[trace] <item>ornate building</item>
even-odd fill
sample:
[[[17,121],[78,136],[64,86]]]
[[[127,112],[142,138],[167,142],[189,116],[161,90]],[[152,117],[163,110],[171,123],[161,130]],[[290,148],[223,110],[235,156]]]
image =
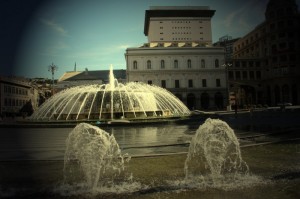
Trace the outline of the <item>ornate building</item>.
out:
[[[295,0],[269,0],[265,13],[265,21],[259,25],[252,31],[234,43],[234,48],[233,59],[230,63],[229,72],[229,78],[230,90],[236,93],[237,100],[239,105],[252,104],[259,104],[276,105],[279,103],[285,103],[300,104],[300,62],[299,23],[299,14]]]
[[[211,22],[211,18],[214,14],[215,10],[210,10],[209,7],[151,7],[150,10],[146,10],[144,32],[149,42],[140,47],[128,48],[125,53],[127,70],[127,81],[137,81],[160,86],[165,88],[174,94],[186,104],[191,109],[223,109],[227,103],[227,82],[224,64],[224,47],[212,47]]]

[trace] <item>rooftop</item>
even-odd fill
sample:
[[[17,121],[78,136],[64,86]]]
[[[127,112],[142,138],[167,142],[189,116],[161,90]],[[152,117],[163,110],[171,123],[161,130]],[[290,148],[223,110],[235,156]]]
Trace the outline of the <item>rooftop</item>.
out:
[[[109,70],[102,70],[90,71],[86,70],[84,71],[68,71],[64,73],[62,77],[60,77],[58,81],[69,81],[88,80],[98,80],[96,79],[103,80],[104,82],[107,81],[109,78]],[[126,79],[126,70],[121,69],[119,70],[114,70],[113,72],[116,79]]]
[[[203,17],[210,18],[214,15],[215,11],[216,10],[210,10],[208,6],[158,6],[156,7],[150,7],[150,10],[146,10],[145,15],[144,29],[144,33],[147,37],[148,35],[150,19],[150,18],[157,17],[163,18],[164,17],[184,17],[189,18],[193,17],[194,18],[198,18]]]
[[[150,6],[150,10],[208,10],[211,8],[208,6]]]

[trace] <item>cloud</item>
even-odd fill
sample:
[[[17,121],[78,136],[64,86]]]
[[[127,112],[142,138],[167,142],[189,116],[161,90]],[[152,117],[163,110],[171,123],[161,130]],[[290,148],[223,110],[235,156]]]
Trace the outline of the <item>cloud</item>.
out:
[[[126,49],[130,47],[135,47],[135,45],[127,44],[121,44],[119,45],[113,45],[107,46],[99,45],[93,46],[95,47],[86,48],[83,50],[78,50],[73,52],[71,56],[85,58],[90,58],[101,57],[112,56],[116,54],[124,55]]]
[[[118,49],[124,50],[130,47],[132,47],[132,45],[126,44],[124,45],[120,45],[115,48]]]
[[[226,16],[223,22],[225,26],[226,27],[228,28],[232,26],[233,24],[235,25],[237,24],[234,24],[236,19],[240,19],[240,21],[245,12],[247,12],[248,6],[244,5],[245,6],[241,7],[240,8],[233,11]]]
[[[58,24],[54,21],[45,19],[40,19],[41,22],[45,25],[53,30],[59,34],[63,36],[66,36],[67,34],[67,30],[66,32],[65,28]]]
[[[264,12],[265,8],[265,1],[261,2],[260,1],[262,0],[251,0],[247,1],[239,7],[238,7],[231,12],[227,14],[222,22],[221,22],[224,26],[226,28],[230,31],[235,32],[239,30],[249,31],[250,30],[260,23],[259,19],[261,18]]]

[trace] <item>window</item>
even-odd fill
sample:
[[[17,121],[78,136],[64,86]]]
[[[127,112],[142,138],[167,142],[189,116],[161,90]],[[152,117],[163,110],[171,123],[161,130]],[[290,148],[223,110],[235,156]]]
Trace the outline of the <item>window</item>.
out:
[[[250,71],[249,74],[251,80],[253,80],[255,78],[254,75],[254,71]]]
[[[228,77],[231,81],[234,77],[233,71],[229,71],[228,74],[229,77]]]
[[[192,68],[191,61],[189,58],[187,62],[188,68]]]
[[[295,43],[291,42],[289,44],[289,50],[293,51],[294,49],[295,51]]]
[[[133,69],[137,69],[137,61],[134,61],[133,64]]]
[[[286,62],[287,60],[287,56],[285,55],[281,55],[280,58],[280,62]]]
[[[260,62],[258,60],[256,63],[255,61],[255,66],[258,67],[260,67]]]
[[[152,85],[152,80],[148,80],[148,84],[151,85]]]
[[[165,67],[165,61],[163,60],[161,60],[161,69],[164,69]]]
[[[242,61],[242,67],[246,67],[247,65],[245,61]]]
[[[202,79],[202,87],[207,87],[207,84],[206,79]]]
[[[261,79],[261,71],[256,71],[256,77],[257,79]]]
[[[219,60],[217,58],[215,61],[215,67],[218,68],[219,66]]]
[[[203,58],[201,61],[201,68],[205,68],[205,60]]]
[[[220,79],[216,79],[216,87],[221,87],[221,83]]]
[[[275,24],[273,22],[271,25],[270,23],[270,28],[271,30],[275,28]]]
[[[166,80],[161,80],[161,86],[162,88],[166,88]]]
[[[151,61],[149,59],[147,62],[147,69],[151,69]]]
[[[179,88],[180,87],[179,82],[179,80],[175,80],[175,88]]]
[[[178,60],[174,60],[174,68],[178,68]]]
[[[248,79],[248,75],[247,71],[243,71],[242,75],[243,73],[243,79],[246,79],[244,80]]]
[[[241,76],[240,71],[236,71],[235,74],[236,79],[239,80],[241,79]]]
[[[194,80],[190,79],[188,81],[188,87],[191,88],[193,87],[193,81]]]
[[[253,61],[249,61],[249,67],[253,67],[254,63],[253,65]]]

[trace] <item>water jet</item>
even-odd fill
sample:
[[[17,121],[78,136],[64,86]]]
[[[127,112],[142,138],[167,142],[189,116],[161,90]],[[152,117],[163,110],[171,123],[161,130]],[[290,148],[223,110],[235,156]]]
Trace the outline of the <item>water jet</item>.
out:
[[[114,135],[110,135],[105,131],[95,126],[85,123],[79,123],[70,133],[66,142],[66,148],[64,160],[64,177],[66,183],[73,183],[74,179],[78,173],[81,173],[85,184],[89,189],[93,190],[100,186],[112,186],[115,184],[115,180],[121,177],[122,178],[121,174],[123,174],[125,169],[124,164],[130,160],[130,156],[126,154],[122,154]]]
[[[38,108],[29,119],[33,121],[102,121],[127,120],[141,118],[164,118],[181,117],[190,115],[189,109],[175,96],[170,92],[165,89],[160,87],[139,82],[130,82],[126,84],[119,83],[117,79],[114,78],[112,67],[111,66],[109,74],[109,84],[93,85],[85,85],[68,88],[54,95]]]
[[[184,168],[185,176],[185,181],[196,180],[204,186],[208,185],[211,186],[222,186],[229,182],[233,182],[238,177],[247,175],[249,171],[248,165],[243,160],[241,155],[239,142],[234,132],[227,123],[221,120],[208,118],[197,130],[190,144],[188,153]]]

